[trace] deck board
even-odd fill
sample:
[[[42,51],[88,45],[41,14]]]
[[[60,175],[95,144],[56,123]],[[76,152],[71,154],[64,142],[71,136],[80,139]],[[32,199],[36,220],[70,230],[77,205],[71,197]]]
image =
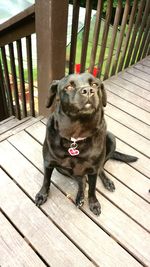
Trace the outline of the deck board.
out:
[[[0,211],[0,227],[1,231],[0,238],[0,253],[1,257],[0,262],[1,262],[1,266],[9,266],[13,267],[28,266],[26,267],[37,266],[42,267],[47,266],[40,259],[33,250],[19,234],[12,225]],[[7,265],[6,260],[7,259],[8,264],[10,265]]]
[[[62,175],[55,170],[52,176],[52,185],[48,200],[41,208],[37,208],[34,203],[35,194],[39,191],[43,178],[42,146],[45,136],[47,118],[40,117],[36,118],[29,117],[19,121],[13,116],[0,123],[0,217],[0,266],[49,266],[53,267],[62,266],[74,266],[78,267],[85,266],[134,266],[150,266],[150,192],[150,166],[149,162],[150,152],[150,77],[150,56],[133,66],[104,82],[108,98],[108,104],[105,109],[107,128],[116,135],[117,147],[119,151],[137,156],[139,160],[135,163],[127,164],[111,160],[106,163],[105,170],[108,176],[114,181],[116,188],[115,192],[111,193],[106,190],[98,178],[96,193],[103,211],[99,217],[94,216],[90,211],[88,206],[87,193],[88,185],[86,189],[85,205],[80,209],[76,209],[75,200],[77,189],[77,182]]]

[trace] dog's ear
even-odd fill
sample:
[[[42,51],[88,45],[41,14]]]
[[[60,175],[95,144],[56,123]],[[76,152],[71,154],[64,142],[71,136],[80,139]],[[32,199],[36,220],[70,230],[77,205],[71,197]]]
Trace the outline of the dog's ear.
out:
[[[50,85],[49,90],[48,97],[46,105],[47,108],[51,107],[51,105],[52,105],[54,100],[56,96],[58,83],[59,83],[59,80],[53,80],[51,84]]]
[[[101,87],[102,99],[102,103],[104,107],[107,105],[107,96],[106,91],[104,87],[104,85],[102,82]]]

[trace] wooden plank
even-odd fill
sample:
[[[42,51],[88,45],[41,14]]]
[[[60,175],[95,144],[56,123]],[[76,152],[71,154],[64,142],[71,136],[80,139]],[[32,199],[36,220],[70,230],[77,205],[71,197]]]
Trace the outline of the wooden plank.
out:
[[[118,138],[122,140],[126,143],[127,143],[132,147],[136,149],[138,151],[142,153],[148,157],[150,157],[150,142],[146,139],[134,132],[129,129],[116,121],[107,116],[106,115],[106,120],[108,128],[108,130],[112,131],[114,135],[118,137]]]
[[[137,85],[134,84],[130,82],[130,80],[128,80],[128,81],[123,79],[118,76],[114,76],[110,78],[109,77],[109,81],[115,84],[120,86],[120,87],[125,89],[135,94],[135,95],[139,95],[139,96],[144,98],[149,101],[150,101],[150,93],[149,91],[142,88]]]
[[[103,256],[104,258],[107,250],[107,258],[112,257],[109,253],[109,249],[111,246],[112,239],[107,247],[107,243],[104,244],[102,238],[100,243],[99,240],[99,234],[102,230],[96,226],[93,222],[78,209],[74,205],[68,198],[52,184],[51,191],[52,197],[41,207],[63,230],[67,232],[76,243],[79,243],[82,250],[86,248],[92,256],[96,252],[98,255],[103,253],[103,249],[106,249]],[[101,195],[97,193],[97,194],[102,206],[102,213],[100,217],[97,217],[91,214],[86,203],[84,208],[85,212],[104,229],[116,240],[132,254],[143,262],[149,262],[148,243],[149,238],[148,233],[122,212]],[[6,141],[1,144],[1,149],[3,149],[6,156],[9,150],[9,162],[4,160],[4,167],[26,192],[32,199],[39,189],[43,178],[41,173],[28,161],[13,147]],[[59,174],[55,171],[52,179],[54,180],[63,191],[69,193],[71,198],[74,199],[77,190],[77,186],[76,182]],[[20,163],[20,168],[12,168],[16,158]],[[113,262],[109,263],[111,265],[105,265],[102,260],[97,262],[103,266],[112,266]],[[130,226],[127,235],[124,235],[129,224]],[[92,243],[96,230],[96,237],[93,244]],[[99,242],[98,246],[96,249],[96,242]],[[97,253],[97,249],[101,251]],[[146,242],[141,242],[142,239]],[[24,171],[25,169],[30,171]],[[28,180],[28,183],[25,181]]]
[[[124,90],[118,85],[112,84],[112,82],[108,80],[103,84],[105,84],[105,88],[109,91],[110,91],[115,94],[126,100],[131,103],[137,106],[146,111],[150,112],[150,102],[145,99],[141,98],[140,96],[136,95],[133,93],[126,90]]]
[[[125,72],[120,72],[118,75],[119,77],[129,81],[132,82],[132,83],[137,85],[143,88],[143,89],[150,90],[150,87],[149,82],[146,81],[141,79],[142,78],[140,78],[136,76],[131,74],[131,73],[124,71]]]
[[[141,135],[147,139],[150,139],[150,127],[137,119],[131,116],[117,108],[112,105],[108,103],[106,108],[105,110],[105,114],[112,118],[112,119],[116,120],[120,123],[124,125],[130,129]]]
[[[138,69],[139,70],[148,74],[150,74],[150,67],[146,66],[142,64],[140,63],[142,62],[139,63],[135,65],[134,64],[134,68]]]
[[[44,124],[40,121],[38,123],[34,123],[36,124],[29,126],[31,127],[26,128],[26,131],[32,135],[37,140],[42,144],[43,144],[46,133],[46,128]]]
[[[108,103],[109,103],[115,106],[123,111],[124,111],[134,117],[149,125],[150,125],[150,114],[144,110],[125,100],[120,97],[109,91],[107,91],[107,93]]]
[[[122,163],[118,161],[111,161],[111,160],[105,164],[105,169],[114,176],[120,181],[124,184],[129,186],[132,190],[144,199],[148,201],[149,203],[150,199],[150,198],[148,190],[150,187],[150,180],[140,173],[136,171],[128,165],[124,163]]]
[[[139,77],[143,82],[143,80],[148,82],[149,84],[149,88],[150,86],[150,75],[139,70],[135,68],[129,68],[125,70],[127,71],[126,72],[131,74],[137,77]]]
[[[142,173],[148,177],[150,177],[149,159],[145,156],[133,148],[123,142],[117,138],[117,148],[120,152],[137,156],[138,157],[138,161],[131,164],[132,168],[134,165],[134,168]],[[40,122],[39,123],[32,126],[32,124],[28,129],[27,127],[26,131],[42,144],[43,144],[45,136],[45,133],[46,129],[44,124]],[[45,118],[41,121],[43,121],[45,125],[47,122],[47,118]]]
[[[6,119],[2,121],[0,121],[0,125],[1,125],[15,118],[14,116],[11,116]]]
[[[51,220],[46,217],[34,204],[1,169],[0,171],[1,177],[0,182],[0,186],[1,190],[0,199],[1,207],[10,219],[22,233],[30,242],[50,266],[64,266],[68,267],[73,266],[94,266],[76,247],[70,240],[66,238],[58,228],[53,224]]]
[[[12,128],[16,126],[16,123],[17,125],[20,121],[16,118],[14,117],[13,119],[8,121],[4,124],[3,123],[0,127],[0,134],[1,134]]]
[[[46,266],[40,259],[37,255],[13,227],[0,211],[0,266],[9,266],[13,267],[28,266],[28,267],[35,266],[43,267]]]
[[[149,159],[139,152],[127,144],[126,144],[117,138],[117,150],[118,150],[123,153],[130,154],[135,156],[138,157],[138,161],[137,161],[133,163],[129,164],[130,165],[136,169],[136,170],[141,172],[144,175],[150,178],[150,174]]]
[[[142,60],[141,59],[140,64],[142,64],[144,66],[150,67],[150,61],[146,58]]]
[[[31,137],[24,132],[21,132],[13,137],[9,138],[9,142],[10,142],[26,157],[40,170],[43,171],[43,165],[42,150],[42,146],[31,138]],[[143,225],[144,223],[144,227],[147,228],[149,227],[149,221],[145,221],[145,217],[144,216],[148,213],[149,205],[143,200],[139,197],[134,194],[135,195],[136,205],[135,206],[134,204],[134,209],[130,209],[130,208],[131,207],[126,207],[128,211],[128,208],[129,208],[129,215],[137,221]],[[117,202],[118,202],[117,205],[120,205],[120,200],[118,197]],[[129,190],[129,194],[130,196],[130,191],[131,190],[127,189],[126,193],[127,195]],[[147,188],[146,192],[148,192],[149,186],[147,183]],[[140,213],[139,212],[140,207],[142,209]],[[137,209],[136,211],[135,207],[137,204]],[[130,174],[129,177],[131,177]],[[140,214],[143,214],[143,217],[142,215]]]
[[[13,128],[7,131],[0,135],[0,142],[13,135],[20,131],[26,129],[24,128],[28,127],[33,124],[37,122],[43,118],[43,116],[40,116],[36,118],[32,117],[29,117],[20,121],[20,124],[18,124]]]

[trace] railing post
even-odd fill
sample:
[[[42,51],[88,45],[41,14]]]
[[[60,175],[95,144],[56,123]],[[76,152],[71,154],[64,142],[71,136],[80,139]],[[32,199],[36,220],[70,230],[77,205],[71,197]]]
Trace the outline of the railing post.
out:
[[[68,0],[61,0],[57,1],[51,0],[36,0],[35,5],[35,17],[37,40],[37,57],[38,79],[38,89],[39,111],[39,115],[48,115],[48,111],[47,111],[45,106],[46,100],[48,93],[48,88],[51,81],[55,79],[58,79],[64,76],[65,72],[66,43],[67,28],[68,8]]]

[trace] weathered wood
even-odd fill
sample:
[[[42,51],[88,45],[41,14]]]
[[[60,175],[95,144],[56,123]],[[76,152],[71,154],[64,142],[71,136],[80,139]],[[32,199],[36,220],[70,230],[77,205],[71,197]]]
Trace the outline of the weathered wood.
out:
[[[79,15],[79,11],[80,5],[79,7],[79,2],[78,0],[74,0],[73,3],[73,12],[72,25],[71,36],[70,51],[69,68],[69,74],[72,73],[74,73],[75,60],[76,52],[77,41],[78,27]]]
[[[106,119],[107,125],[109,130],[113,132],[113,134],[122,140],[126,143],[128,143],[131,147],[135,148],[135,149],[148,157],[150,157],[150,144],[149,140],[148,140],[134,132],[129,129],[116,121],[107,116],[106,115]]]
[[[118,85],[113,84],[112,86],[111,80],[110,82],[109,80],[105,82],[105,86],[107,90],[115,94],[125,100],[126,100],[131,103],[139,107],[147,112],[150,112],[150,102],[145,99],[141,98],[140,96],[136,95],[131,92],[124,90]]]
[[[94,266],[77,248],[53,223],[53,222],[44,215],[35,205],[17,186],[5,173],[1,171],[0,188],[1,188],[0,201],[1,208],[3,209],[9,218],[16,226],[22,233],[31,244],[34,247],[50,266],[64,266],[68,267],[73,266],[80,266],[80,264],[83,266]],[[9,193],[11,190],[11,194]]]
[[[85,251],[86,247],[86,253],[91,254],[93,259],[96,252],[98,265],[103,266],[103,261],[105,258],[105,248],[107,247],[107,262],[109,257],[113,257],[117,257],[117,251],[115,251],[116,256],[112,252],[112,256],[108,253],[111,247],[112,239],[109,243],[108,248],[106,239],[104,243],[99,241],[99,236],[102,230],[90,220],[78,209],[73,205],[72,201],[70,201],[56,188],[52,184],[51,190],[52,198],[48,200],[46,204],[42,206],[42,209],[63,229],[68,233],[75,242],[80,244]],[[136,258],[142,262],[149,262],[149,257],[148,250],[146,248],[149,237],[147,233],[131,219],[122,212],[102,196],[97,193],[98,198],[102,204],[103,212],[99,218],[91,214],[86,203],[84,209],[89,216],[95,221],[116,240]],[[9,149],[9,160],[10,164],[5,163],[6,170],[14,177],[21,187],[23,187],[30,197],[34,198],[35,192],[39,189],[42,178],[41,173],[16,150],[7,142],[2,142],[1,147],[6,153]],[[73,181],[59,174],[55,171],[53,179],[64,192],[70,193],[70,198],[74,199],[78,185]],[[20,163],[20,170],[12,168],[15,157]],[[127,225],[130,225],[130,229],[128,230],[128,234],[124,235],[124,230],[126,233]],[[102,252],[103,256],[99,262],[98,259]],[[114,263],[114,258],[110,264],[110,265],[112,267]],[[145,241],[141,244],[140,240],[143,240],[143,236]],[[27,178],[30,183],[25,183]],[[24,168],[30,171],[24,172]],[[105,236],[103,232],[101,239]],[[98,236],[93,240],[95,234]],[[97,247],[95,242],[99,242]],[[122,252],[118,260],[122,257]],[[99,254],[96,249],[100,250]],[[33,177],[29,174],[32,173]]]
[[[93,67],[94,69],[96,55],[98,43],[100,28],[101,24],[101,20],[102,6],[103,5],[102,0],[98,0],[97,7],[96,19],[94,28],[93,39],[92,51],[91,52],[90,67],[89,71],[92,73],[93,71]]]
[[[34,125],[34,123],[37,123],[40,119],[41,121],[42,116],[40,116],[36,118],[32,117],[34,118],[30,117],[27,117],[21,120],[22,121],[17,121],[13,128],[10,128],[10,131],[9,129],[3,133],[1,134],[0,135],[0,142],[15,134],[20,131],[23,130],[31,125],[35,126]]]
[[[32,162],[33,162],[36,167],[42,171],[43,171],[43,165],[42,150],[42,146],[37,142],[33,140],[30,136],[23,132],[21,132],[16,135],[12,137],[9,138],[9,142],[10,142],[27,158]],[[134,210],[132,209],[131,208],[131,204],[127,205],[126,207],[129,212],[130,216],[143,225],[144,225],[145,228],[149,227],[149,221],[145,219],[144,214],[150,213],[148,213],[149,205],[143,200],[140,201],[140,197],[136,197],[136,193],[135,195],[136,203],[138,209],[142,208],[141,212],[137,211],[134,206]],[[144,198],[147,193],[147,197],[149,194],[148,192],[149,186],[148,182],[146,188],[147,188],[146,193],[144,191]],[[120,205],[120,197],[116,198],[117,205]],[[130,173],[126,174],[129,175],[129,179],[131,179]],[[141,189],[139,189],[139,196],[141,192]],[[112,194],[109,193],[111,199]],[[127,184],[128,188],[129,187],[131,185]],[[129,189],[128,190],[124,189],[127,193]],[[136,176],[136,172],[134,169],[135,173],[135,178]],[[136,186],[135,188],[135,192],[137,190]],[[140,215],[143,213],[143,216]],[[124,173],[126,173],[125,170]]]
[[[6,119],[2,121],[0,121],[0,125],[4,124],[9,121],[15,118],[14,116],[11,116]]]
[[[17,46],[18,62],[19,78],[19,82],[21,94],[21,99],[22,111],[23,117],[26,117],[27,115],[26,98],[25,93],[25,81],[24,76],[23,61],[22,48],[22,44],[21,40],[17,40],[16,44]]]
[[[4,78],[3,73],[1,62],[1,57],[0,59],[0,121],[4,120],[5,119],[9,116],[8,107],[7,98],[5,90]]]
[[[113,93],[109,91],[107,91],[108,101],[110,103],[118,108],[119,108],[129,114],[145,123],[149,125],[150,125],[150,114],[144,110],[127,101],[120,97],[119,97]]]
[[[32,6],[23,11],[15,16],[11,18],[7,21],[0,25],[0,42],[1,46],[3,46],[17,40],[29,35],[35,32],[35,5],[32,5]]]
[[[119,77],[129,81],[132,82],[132,83],[137,85],[144,89],[148,90],[149,92],[150,90],[150,86],[149,82],[146,81],[141,79],[141,78],[136,75],[135,77],[135,75],[128,72],[120,72],[122,73],[118,74]]]
[[[124,46],[122,51],[120,60],[119,65],[117,70],[118,72],[122,70],[124,64],[124,60],[127,52],[127,49],[129,45],[129,41],[130,39],[133,26],[136,13],[137,10],[138,0],[134,0],[130,16],[129,23],[125,39]]]
[[[112,69],[111,74],[111,76],[115,74],[119,61],[119,59],[121,51],[123,40],[125,32],[126,26],[127,26],[126,23],[127,25],[128,16],[130,8],[130,1],[128,0],[126,0],[124,11],[122,19],[120,32],[119,35],[117,48],[115,57],[114,57]]]
[[[122,8],[122,1],[120,0],[118,0],[118,4],[116,10],[114,21],[113,29],[112,33],[111,44],[110,44],[108,57],[106,63],[105,71],[104,75],[104,79],[107,79],[109,77],[109,73],[111,65],[111,64],[113,53],[116,37],[118,29],[118,27],[120,19]]]
[[[122,88],[122,91],[126,89],[127,90],[141,97],[142,97],[147,100],[150,101],[150,92],[142,88],[135,84],[134,84],[128,80],[122,79],[122,78],[118,76],[116,77],[114,76],[110,78],[109,81],[115,84]],[[142,65],[142,67],[146,67],[144,66]],[[112,85],[113,88],[113,84]]]
[[[14,228],[4,216],[1,212],[0,215],[0,262],[1,266],[9,266],[13,267],[28,266],[28,267],[35,266],[43,267],[46,266],[37,255],[25,241]],[[1,176],[5,178],[7,176],[1,171],[0,170]]]
[[[100,76],[102,69],[104,58],[106,46],[109,29],[109,26],[111,18],[112,12],[113,2],[110,0],[108,2],[108,4],[106,12],[106,18],[104,26],[102,40],[101,49],[99,53],[99,57],[98,64],[97,69],[98,67],[97,77],[101,77]]]
[[[141,71],[146,73],[150,75],[150,68],[148,68],[148,67],[143,65],[142,63],[141,65],[141,61],[139,64],[134,65],[134,68],[139,69]]]
[[[7,60],[6,55],[5,47],[1,47],[1,52],[2,58],[3,68],[5,79],[6,88],[5,89],[7,93],[8,103],[8,108],[10,115],[13,115],[14,113],[14,109],[12,95],[10,83],[8,68]]]
[[[141,121],[122,111],[118,108],[108,103],[106,108],[105,110],[105,114],[112,118],[112,119],[116,120],[120,123],[124,125],[130,129],[141,135],[147,139],[149,139],[150,141],[150,127]]]
[[[149,83],[149,91],[150,89],[150,75],[146,73],[144,73],[141,71],[134,68],[128,68],[126,71],[131,74],[141,79],[142,82],[143,80]]]
[[[33,71],[32,54],[32,49],[31,36],[27,36],[26,38],[26,42],[27,56],[28,76],[29,89],[29,93],[30,99],[29,97],[30,105],[30,114],[31,116],[35,116],[35,112],[34,95],[33,78]]]
[[[19,123],[19,120],[18,119],[14,117],[13,119],[8,121],[5,123],[1,125],[0,129],[0,133],[1,135],[4,131],[5,132],[10,129],[16,126],[17,123]]]
[[[36,16],[35,20],[36,24],[37,47],[38,79],[38,91],[39,115],[45,115],[49,113],[46,111],[45,102],[47,97],[49,84],[53,81],[52,80],[58,79],[63,77],[65,73],[65,67],[66,45],[67,22],[68,10],[68,0],[58,1],[50,1],[52,0],[45,1],[37,0],[35,8]]]
[[[135,22],[134,27],[130,40],[128,51],[126,57],[125,64],[125,68],[128,67],[131,61],[133,51],[134,47],[135,40],[137,36],[138,32],[138,30],[140,26],[142,19],[143,11],[145,4],[145,0],[141,0],[143,1],[140,1],[138,11],[137,13]]]
[[[20,119],[21,119],[21,112],[20,108],[19,97],[18,84],[17,80],[16,67],[15,63],[14,48],[13,43],[11,43],[9,44],[9,48],[10,62],[11,70],[13,85],[13,89],[15,104],[15,113],[17,118]]]
[[[88,0],[86,2],[86,11],[84,25],[83,39],[82,43],[81,60],[81,67],[80,72],[84,72],[85,70],[87,51],[88,46],[88,42],[90,27],[91,16],[92,8],[92,1]]]

